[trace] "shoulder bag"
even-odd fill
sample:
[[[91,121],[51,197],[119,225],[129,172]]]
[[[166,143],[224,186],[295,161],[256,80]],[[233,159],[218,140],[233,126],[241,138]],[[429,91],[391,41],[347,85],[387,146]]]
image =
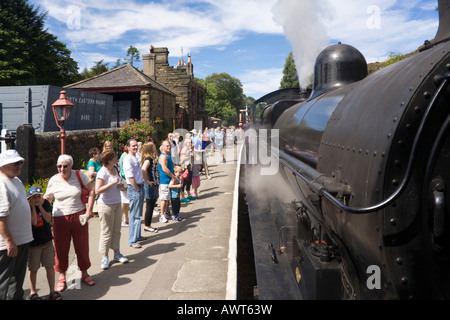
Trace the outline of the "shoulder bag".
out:
[[[88,202],[89,195],[89,191],[87,190],[82,182],[81,177],[80,179],[80,175],[79,171],[81,170],[76,170],[76,174],[81,187],[82,192],[81,195],[81,200],[83,204],[87,204]]]
[[[118,174],[118,176],[120,180],[119,184],[118,185],[119,190],[122,191],[127,191],[128,186],[126,180],[124,179],[123,178],[119,172],[118,168],[116,165],[115,167]]]

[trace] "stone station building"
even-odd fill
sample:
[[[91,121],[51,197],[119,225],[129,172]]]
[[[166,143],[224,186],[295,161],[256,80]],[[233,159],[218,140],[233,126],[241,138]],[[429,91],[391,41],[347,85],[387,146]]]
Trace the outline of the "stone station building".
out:
[[[174,126],[177,128],[194,128],[194,121],[202,121],[204,128],[208,121],[208,115],[205,109],[206,88],[205,88],[195,81],[194,74],[194,67],[191,60],[191,56],[189,54],[187,63],[181,60],[179,61],[177,67],[173,67],[169,65],[169,52],[168,48],[155,48],[150,45],[150,53],[142,55],[143,61],[143,73],[152,79],[156,81],[176,94],[176,113]]]
[[[119,122],[131,119],[150,120],[157,118],[160,120],[165,120],[170,124],[175,113],[175,100],[176,94],[145,75],[130,64],[126,64],[122,66],[85,80],[66,86],[68,88],[72,88],[101,93],[109,94],[113,96],[112,127],[119,127]]]
[[[167,48],[154,48],[150,46],[150,54],[143,54],[143,73],[128,63],[122,66],[85,80],[66,86],[66,88],[78,89],[113,95],[113,111],[111,123],[111,127],[120,127],[120,122],[132,119],[149,120],[157,123],[161,121],[165,122],[168,128],[174,130],[179,128],[190,129],[194,128],[194,121],[202,121],[204,127],[208,122],[208,115],[205,109],[205,101],[206,89],[195,81],[193,71],[193,66],[190,55],[186,64],[180,60],[177,67],[170,66],[168,59],[169,52]]]

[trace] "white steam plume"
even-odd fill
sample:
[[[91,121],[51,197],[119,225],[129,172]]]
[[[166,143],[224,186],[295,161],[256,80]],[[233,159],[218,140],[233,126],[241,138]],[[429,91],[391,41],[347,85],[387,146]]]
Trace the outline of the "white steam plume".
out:
[[[308,79],[313,73],[315,60],[317,56],[328,44],[330,39],[327,34],[324,19],[330,19],[332,10],[327,0],[279,0],[272,9],[274,21],[283,27],[285,35],[291,44],[301,88],[306,88]]]

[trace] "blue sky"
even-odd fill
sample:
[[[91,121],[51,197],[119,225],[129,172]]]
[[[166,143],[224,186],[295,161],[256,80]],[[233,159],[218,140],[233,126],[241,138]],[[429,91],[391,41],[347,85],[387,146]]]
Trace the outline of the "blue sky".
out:
[[[340,41],[358,48],[369,62],[384,61],[391,52],[407,53],[415,50],[427,40],[432,40],[438,28],[437,0],[242,0],[78,0],[29,0],[48,14],[45,27],[72,51],[72,58],[77,61],[81,71],[85,67],[92,67],[95,61],[103,60],[113,65],[118,58],[125,58],[128,47],[132,45],[138,48],[141,54],[149,53],[150,43],[157,47],[166,47],[170,50],[169,63],[174,67],[181,58],[187,61],[187,54],[191,53],[195,77],[204,78],[213,73],[225,72],[241,80],[245,94],[257,99],[265,94],[278,89],[286,57],[293,50],[302,83],[312,73],[315,57],[326,46]],[[141,61],[134,65],[141,70]]]

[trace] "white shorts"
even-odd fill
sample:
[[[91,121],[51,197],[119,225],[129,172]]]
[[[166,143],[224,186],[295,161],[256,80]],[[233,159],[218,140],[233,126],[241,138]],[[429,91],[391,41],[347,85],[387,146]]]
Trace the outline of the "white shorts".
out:
[[[167,184],[160,184],[159,187],[159,196],[160,200],[164,201],[167,200],[167,201],[171,199],[169,185]]]
[[[127,204],[129,203],[128,194],[127,196],[127,191],[120,191],[121,195],[121,202]]]

